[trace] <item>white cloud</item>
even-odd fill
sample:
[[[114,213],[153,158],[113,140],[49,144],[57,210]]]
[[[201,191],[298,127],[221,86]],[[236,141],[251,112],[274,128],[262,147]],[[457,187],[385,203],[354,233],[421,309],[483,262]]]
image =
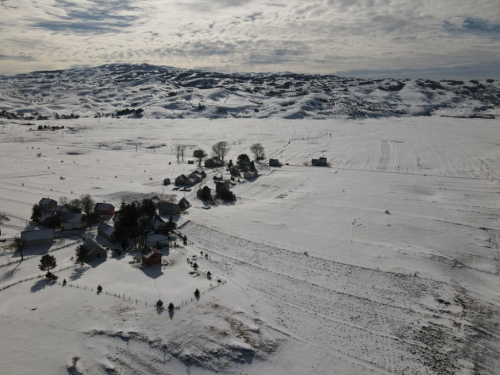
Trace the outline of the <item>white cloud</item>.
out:
[[[3,57],[0,61],[0,73],[6,74],[41,69],[58,69],[81,64],[96,65],[113,62],[141,62],[190,68],[206,67],[226,71],[290,71],[320,73],[331,73],[351,71],[396,72],[419,72],[474,65],[497,67],[500,60],[500,10],[497,0],[441,0],[357,0],[273,1],[267,4],[254,0],[161,0],[5,0],[0,7],[0,44]]]

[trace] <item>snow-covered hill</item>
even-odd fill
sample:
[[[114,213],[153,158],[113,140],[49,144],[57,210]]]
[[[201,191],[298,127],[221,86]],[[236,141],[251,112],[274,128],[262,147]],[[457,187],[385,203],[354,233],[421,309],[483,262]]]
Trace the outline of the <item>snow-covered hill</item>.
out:
[[[306,118],[323,119],[335,117],[363,118],[368,117],[440,115],[469,116],[477,114],[495,114],[500,104],[500,83],[496,80],[486,79],[463,82],[450,80],[435,81],[415,79],[366,79],[339,77],[331,75],[310,75],[289,73],[273,74],[227,74],[149,65],[114,64],[80,70],[45,71],[0,78],[0,114],[3,118],[25,116],[29,119],[41,116],[51,118],[71,116],[95,117],[110,116],[142,116],[148,118],[281,118],[289,119]]]

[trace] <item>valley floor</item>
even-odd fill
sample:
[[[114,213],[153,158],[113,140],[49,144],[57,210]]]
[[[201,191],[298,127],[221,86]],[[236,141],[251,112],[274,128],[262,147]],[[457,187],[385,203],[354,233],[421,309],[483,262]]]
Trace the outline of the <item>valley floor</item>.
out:
[[[0,374],[64,373],[75,374],[204,374],[209,373],[258,374],[497,374],[500,370],[500,224],[500,121],[429,117],[354,121],[338,120],[131,120],[78,119],[51,123],[66,127],[61,131],[38,131],[10,122],[0,123],[0,239],[8,239],[0,250]],[[185,196],[193,207],[175,218],[189,244],[163,251],[170,264],[143,269],[135,267],[134,252],[82,267],[73,265],[73,255],[82,235],[95,235],[95,229],[58,239],[49,251],[57,258],[59,282],[66,278],[68,285],[51,284],[39,278],[38,257],[49,249],[26,249],[24,261],[7,246],[25,227],[33,205],[43,197],[74,199],[86,193],[118,207],[122,199],[128,201],[152,194],[178,199]],[[197,167],[186,163],[196,148],[208,150],[221,139],[230,143],[232,161],[258,141],[265,147],[267,158],[278,158],[283,165],[277,169],[258,163],[259,177],[249,181],[242,179],[234,186],[237,202],[203,209],[204,204],[195,197],[198,186],[184,193],[162,185],[163,178],[185,174]],[[173,313],[153,308],[158,298],[179,308]],[[192,275],[187,259],[197,254],[201,276]],[[173,147],[179,143],[188,146],[184,160],[177,161]],[[327,157],[329,167],[311,167],[311,158]],[[214,188],[212,177],[226,171],[206,169],[208,187]],[[199,300],[192,295],[195,289],[202,291]],[[103,293],[96,293],[97,285],[103,285]]]

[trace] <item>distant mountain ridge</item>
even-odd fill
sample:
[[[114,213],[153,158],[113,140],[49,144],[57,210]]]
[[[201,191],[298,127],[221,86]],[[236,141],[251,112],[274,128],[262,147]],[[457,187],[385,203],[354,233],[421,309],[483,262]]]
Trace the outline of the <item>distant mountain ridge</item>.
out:
[[[41,71],[9,77],[0,77],[0,118],[51,119],[75,116],[92,117],[115,116],[155,118],[280,118],[293,119],[308,118],[325,119],[337,117],[364,118],[369,117],[444,115],[460,115],[469,116],[495,113],[500,106],[500,84],[498,80],[487,79],[466,81],[448,80],[437,81],[420,79],[372,79],[352,78],[324,75],[285,73],[236,73],[230,74],[173,68],[143,64],[110,64],[92,68],[49,71]]]

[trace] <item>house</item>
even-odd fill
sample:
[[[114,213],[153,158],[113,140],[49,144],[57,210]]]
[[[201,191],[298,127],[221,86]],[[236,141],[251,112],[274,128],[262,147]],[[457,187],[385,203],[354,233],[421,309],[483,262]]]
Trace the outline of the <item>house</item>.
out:
[[[106,203],[97,203],[94,208],[94,211],[100,215],[113,215],[115,210],[115,208],[112,204]]]
[[[193,157],[198,158],[202,157],[206,154],[205,153],[203,150],[199,149],[200,150],[195,150],[193,154]]]
[[[184,185],[184,184],[187,179],[187,177],[183,174],[179,176],[175,179],[175,184],[178,185]]]
[[[58,205],[56,208],[56,212],[57,212],[62,215],[62,214],[67,213],[81,213],[81,209],[75,206],[67,204],[63,204],[65,205]]]
[[[194,173],[191,173],[189,177],[193,179],[197,182],[201,182],[203,179],[202,175],[196,172],[192,172]]]
[[[95,260],[93,259],[106,258],[107,256],[107,251],[97,242],[92,238],[88,237],[87,237],[83,245],[88,249],[87,261]]]
[[[98,226],[97,231],[98,229],[98,235],[100,235],[106,239],[111,242],[113,242],[113,237],[115,230],[115,228],[105,223],[100,223]]]
[[[184,196],[179,202],[178,205],[182,211],[186,210],[191,206],[190,204]]]
[[[278,167],[282,166],[281,165],[278,159],[270,159],[269,162],[269,166]]]
[[[84,225],[83,221],[84,215],[80,213],[66,212],[62,214],[61,219],[62,227],[66,230],[79,229],[83,229]]]
[[[148,201],[152,203],[156,209],[159,205],[161,203],[161,199],[157,196],[153,196],[153,197],[146,199],[144,199],[144,201]]]
[[[39,230],[25,231],[21,232],[21,242],[22,248],[37,246],[43,246],[47,245],[52,246],[54,239],[54,229],[46,229],[44,230]]]
[[[203,179],[206,178],[206,174],[204,170],[200,168],[196,170],[195,173],[197,173],[201,175]]]
[[[142,263],[148,265],[146,266],[150,266],[156,264],[161,264],[162,260],[162,254],[160,251],[153,247],[147,246],[145,246],[141,252],[142,258]]]
[[[176,203],[162,202],[159,207],[159,210],[161,214],[168,215],[176,215],[180,213],[180,209],[179,205],[175,204]]]
[[[207,159],[206,159],[204,163],[205,167],[210,168],[214,168],[221,167],[223,164],[219,157],[215,156],[214,157]]]
[[[48,219],[56,215],[57,215],[56,211],[42,211],[40,217],[38,221],[39,224],[44,225],[45,225]]]
[[[158,230],[158,229],[166,224],[164,220],[157,214],[156,213],[150,217],[147,222],[147,223],[151,229]]]
[[[39,202],[39,204],[40,208],[44,211],[55,211],[57,207],[57,203],[55,200],[48,198],[42,198]]]
[[[251,171],[246,171],[243,173],[243,177],[246,179],[252,179],[256,177],[257,176],[257,172]]]
[[[147,234],[146,239],[146,245],[152,247],[158,248],[167,247],[169,246],[169,236],[165,234],[151,232],[151,233]]]
[[[165,186],[170,185],[171,181],[170,183],[170,178],[165,178],[163,181],[163,185]]]
[[[216,193],[230,192],[230,185],[228,180],[224,181],[216,181]]]
[[[195,185],[197,181],[192,177],[191,176],[185,180],[184,183],[185,186],[191,186]]]

